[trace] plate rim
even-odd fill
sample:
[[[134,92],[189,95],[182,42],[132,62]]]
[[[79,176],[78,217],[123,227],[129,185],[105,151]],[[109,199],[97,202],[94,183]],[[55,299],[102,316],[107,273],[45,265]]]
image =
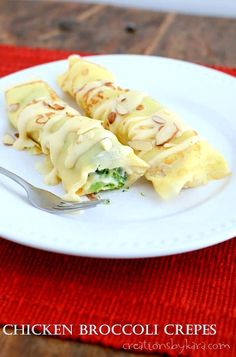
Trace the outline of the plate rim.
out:
[[[33,70],[38,68],[43,67],[46,65],[67,62],[68,57],[71,56],[75,55],[79,56],[84,59],[93,59],[105,57],[130,57],[151,58],[155,58],[166,61],[173,62],[171,63],[177,62],[180,64],[182,64],[190,66],[194,66],[197,68],[204,69],[208,71],[212,72],[220,76],[227,77],[231,79],[236,81],[236,79],[234,76],[212,67],[208,64],[206,64],[206,65],[194,62],[172,57],[150,55],[140,54],[124,54],[120,53],[104,54],[80,55],[78,52],[77,54],[75,49],[75,53],[67,56],[67,58],[58,60],[50,61],[40,64],[24,68],[19,70],[0,77],[0,81],[7,78],[17,74],[21,74],[22,72],[27,71],[33,69]]]
[[[140,253],[140,256],[136,251],[133,255],[129,253],[127,255],[123,254],[105,253],[101,253],[95,252],[94,254],[90,252],[83,251],[77,252],[72,252],[64,248],[62,249],[57,247],[49,248],[51,247],[46,247],[34,242],[30,243],[24,238],[19,240],[16,235],[11,234],[11,237],[5,235],[0,226],[0,233],[3,238],[14,242],[19,244],[28,246],[34,248],[57,253],[88,257],[99,258],[109,258],[128,259],[141,258],[158,257],[179,254],[193,251],[197,250],[218,244],[227,240],[233,239],[234,235],[236,235],[236,228],[228,228],[227,232],[227,237],[223,237],[226,233],[217,233],[217,239],[214,239],[214,242],[209,241],[204,244],[201,241],[200,245],[190,246],[180,248],[170,251],[162,251],[160,255],[155,250],[152,255],[152,253]],[[84,59],[91,60],[98,58],[106,57],[126,57],[153,58],[174,63],[175,62],[185,65],[197,68],[204,70],[208,73],[212,72],[216,75],[224,78],[226,77],[236,84],[236,79],[232,76],[216,69],[212,68],[199,64],[178,59],[159,56],[155,56],[130,54],[110,54],[106,55],[102,54],[96,55],[83,56]],[[3,80],[9,80],[16,75],[24,74],[25,71],[33,70],[50,65],[63,63],[67,62],[67,59],[60,59],[62,60],[51,61],[41,64],[29,67],[12,73],[7,75],[0,78],[0,82]]]

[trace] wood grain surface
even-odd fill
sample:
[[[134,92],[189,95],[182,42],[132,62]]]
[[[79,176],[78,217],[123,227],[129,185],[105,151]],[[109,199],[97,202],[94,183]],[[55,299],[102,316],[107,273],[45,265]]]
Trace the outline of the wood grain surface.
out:
[[[181,15],[170,13],[163,13],[102,5],[95,5],[50,1],[0,0],[0,43],[39,47],[78,50],[88,52],[111,53],[131,53],[166,56],[196,62],[226,66],[236,66],[236,19],[211,18]],[[0,329],[0,357],[47,357],[51,356],[70,357],[133,357],[137,355],[98,346],[84,344],[77,342],[65,341],[55,338],[35,336],[5,336]]]
[[[50,1],[0,0],[0,43],[4,43],[37,47],[79,50],[88,52],[111,53],[134,53],[167,56],[197,62],[230,66],[236,66],[236,19],[214,18],[180,15],[172,13],[162,13],[126,8],[113,7],[99,4],[95,5]]]

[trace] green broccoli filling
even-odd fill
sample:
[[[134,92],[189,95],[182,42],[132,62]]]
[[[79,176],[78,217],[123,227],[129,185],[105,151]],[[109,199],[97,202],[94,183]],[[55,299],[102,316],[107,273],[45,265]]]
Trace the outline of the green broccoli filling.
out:
[[[111,190],[121,188],[124,186],[127,180],[128,176],[126,172],[121,168],[119,168],[121,167],[108,170],[110,169],[105,169],[101,170],[97,169],[96,172],[89,175],[89,180],[90,184],[89,188],[89,192],[93,193],[97,193],[103,190]]]

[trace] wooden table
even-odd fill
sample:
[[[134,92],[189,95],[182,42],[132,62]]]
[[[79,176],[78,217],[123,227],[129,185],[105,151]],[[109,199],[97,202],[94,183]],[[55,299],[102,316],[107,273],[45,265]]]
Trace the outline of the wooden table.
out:
[[[133,53],[164,56],[182,59],[207,64],[216,64],[226,66],[236,66],[236,20],[232,19],[214,18],[180,15],[173,13],[160,13],[148,11],[124,8],[119,8],[103,5],[94,5],[46,1],[0,0],[0,43],[39,47],[78,50],[88,52],[111,53]],[[62,356],[71,357],[107,357],[111,356],[123,357],[127,356],[132,357],[136,355],[97,346],[68,341],[62,341],[56,338],[29,336],[5,336],[0,329],[0,357],[19,357],[23,356],[32,357]]]

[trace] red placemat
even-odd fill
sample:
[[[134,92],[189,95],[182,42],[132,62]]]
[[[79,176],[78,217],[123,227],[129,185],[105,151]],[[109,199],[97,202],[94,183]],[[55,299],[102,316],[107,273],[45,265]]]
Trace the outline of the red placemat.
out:
[[[57,337],[76,339],[92,343],[97,343],[119,349],[123,348],[132,351],[152,353],[159,351],[166,355],[176,356],[182,351],[182,356],[234,356],[234,337],[236,325],[235,312],[236,293],[234,281],[235,275],[235,259],[236,245],[234,239],[213,247],[190,253],[169,257],[132,260],[113,260],[82,258],[45,252],[16,244],[0,239],[0,324],[66,324],[68,328],[73,323],[73,333]],[[65,58],[72,52],[66,51],[20,48],[9,46],[0,46],[0,74],[4,75],[29,66],[54,60]],[[123,335],[116,336],[111,333],[107,335],[79,335],[79,324],[113,325],[118,324],[159,324],[159,335]],[[216,324],[216,335],[197,336],[175,335],[166,335],[162,330],[166,324]],[[229,74],[236,75],[236,69],[219,68]],[[106,333],[106,327],[103,327],[102,333]]]

